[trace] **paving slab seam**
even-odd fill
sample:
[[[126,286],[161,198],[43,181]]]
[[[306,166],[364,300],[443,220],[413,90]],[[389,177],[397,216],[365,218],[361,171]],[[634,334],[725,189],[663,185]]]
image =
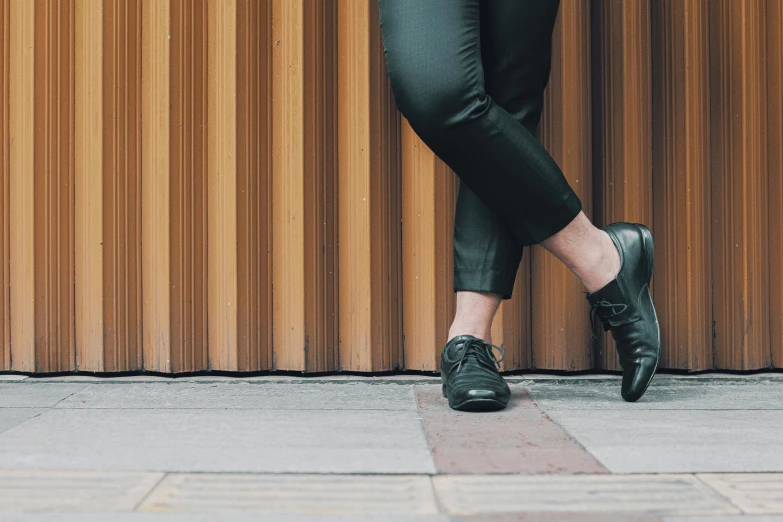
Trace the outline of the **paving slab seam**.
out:
[[[528,394],[535,407],[539,409],[544,417],[557,426],[571,438],[573,442],[585,452],[590,455],[600,464],[604,467],[607,473],[612,473],[600,460],[596,455],[589,451],[587,447],[578,440],[572,433],[559,423],[553,419],[528,390]],[[581,473],[585,475],[589,473]]]
[[[156,489],[162,484],[164,480],[169,474],[169,472],[162,472],[161,476],[139,500],[135,505],[130,511],[133,512],[139,512],[139,508],[143,505]]]
[[[713,491],[717,495],[726,500],[730,504],[739,510],[743,514],[748,514],[742,507],[737,504],[728,496],[724,494],[710,484],[706,482],[701,478],[700,474],[692,473],[695,479],[706,487]]]

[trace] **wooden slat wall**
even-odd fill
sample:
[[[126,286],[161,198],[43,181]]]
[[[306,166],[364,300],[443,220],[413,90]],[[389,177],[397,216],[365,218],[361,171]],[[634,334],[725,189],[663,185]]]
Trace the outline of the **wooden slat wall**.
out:
[[[588,217],[593,218],[591,166],[591,112],[590,2],[586,0],[573,1],[559,14],[553,37],[553,55],[549,86],[545,92],[545,106],[540,132],[542,141],[559,165],[582,202],[583,211]],[[539,245],[534,245],[529,251],[532,258],[532,304],[533,361],[537,369],[582,370],[594,367],[589,319],[585,311],[589,309],[581,281],[551,253]]]
[[[713,3],[710,11],[711,79],[711,165],[713,177],[712,202],[713,309],[715,366],[724,369],[758,369],[769,365],[771,356],[769,340],[769,270],[768,255],[767,142],[766,0],[749,0],[741,2],[726,1]]]
[[[10,315],[9,238],[9,180],[10,176],[9,119],[10,41],[11,36],[10,27],[10,0],[0,0],[0,30],[2,34],[0,38],[0,212],[0,370],[9,370],[11,366],[10,323]]]
[[[416,135],[398,111],[388,80],[375,0],[235,0],[0,0],[0,371],[41,372],[200,371],[436,371],[454,312],[452,237],[458,178]],[[553,40],[553,63],[539,135],[583,201],[585,213],[599,225],[624,219],[650,225],[656,240],[656,269],[652,288],[661,322],[664,368],[691,370],[783,367],[783,14],[778,0],[684,0],[680,1],[562,0]],[[503,301],[492,325],[493,342],[505,347],[504,371],[532,368],[556,370],[619,369],[611,335],[591,346],[587,304],[579,281],[541,246],[525,249],[511,300]]]
[[[594,222],[598,226],[617,221],[631,221],[646,224],[657,238],[653,224],[652,193],[653,184],[651,159],[652,137],[650,34],[650,0],[627,2],[623,0],[594,1],[592,5],[593,57],[593,173],[595,199]],[[597,341],[596,367],[615,370],[620,368],[613,340],[609,332]]]
[[[768,37],[767,72],[768,76],[767,92],[768,98],[767,125],[768,141],[767,145],[768,157],[768,198],[769,292],[770,334],[772,365],[776,367],[783,367],[783,272],[780,268],[783,264],[783,239],[780,234],[783,229],[783,2],[773,0],[768,2],[767,15],[766,14]]]
[[[653,224],[656,234],[653,296],[661,328],[662,346],[661,365],[668,368],[702,370],[713,367],[711,290],[712,278],[710,247],[710,141],[709,34],[707,2],[703,0],[653,2],[652,16],[653,144]]]

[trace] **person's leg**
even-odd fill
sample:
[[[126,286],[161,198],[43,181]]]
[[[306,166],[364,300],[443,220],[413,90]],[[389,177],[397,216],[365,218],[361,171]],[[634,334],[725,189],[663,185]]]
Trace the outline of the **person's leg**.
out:
[[[381,29],[388,74],[397,106],[417,134],[471,189],[488,206],[497,212],[516,239],[523,245],[539,243],[562,229],[576,217],[581,209],[581,202],[552,158],[529,130],[495,102],[486,92],[480,38],[480,0],[379,0]],[[531,2],[517,2],[523,8]]]
[[[480,0],[378,0],[382,35],[388,73],[397,106],[417,134],[488,207],[496,211],[515,239],[523,246],[541,243],[549,246],[575,270],[590,271],[578,262],[586,249],[594,251],[603,242],[592,239],[600,237],[585,222],[580,201],[554,161],[529,130],[495,102],[486,92],[480,40]],[[604,228],[620,255],[620,270],[616,277],[595,292],[588,292],[587,300],[600,317],[605,330],[612,329],[623,368],[623,398],[636,401],[646,389],[657,366],[660,340],[657,320],[649,293],[649,282],[652,275],[653,254],[652,235],[644,225],[632,223],[614,223]],[[493,358],[481,339],[469,336],[456,336],[463,341],[460,359],[447,366],[459,372],[469,347],[475,347],[475,369],[490,367]],[[462,395],[466,397],[475,391],[484,392],[468,388]],[[536,4],[526,1],[517,3],[523,7]],[[600,277],[585,283],[597,286]],[[545,241],[562,231],[561,238]],[[500,403],[496,394],[491,400]]]
[[[533,135],[538,125],[543,107],[543,94],[549,78],[551,59],[551,40],[560,0],[529,0],[525,3],[514,0],[481,1],[480,10],[480,38],[486,93]],[[464,334],[471,334],[492,342],[490,331],[493,318],[501,300],[510,299],[523,251],[523,244],[513,236],[497,212],[490,208],[464,183],[460,183],[455,215],[454,236],[454,289],[457,294],[457,309],[448,337]]]

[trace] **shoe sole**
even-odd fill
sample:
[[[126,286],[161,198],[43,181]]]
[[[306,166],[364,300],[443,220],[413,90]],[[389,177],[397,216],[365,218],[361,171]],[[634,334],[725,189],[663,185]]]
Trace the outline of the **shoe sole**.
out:
[[[658,356],[656,360],[656,364],[647,382],[639,395],[636,399],[630,401],[626,400],[628,402],[635,402],[644,395],[650,384],[656,372],[660,358],[660,329],[656,311],[649,290],[649,283],[653,274],[654,260],[654,244],[651,232],[645,225],[639,224],[635,224],[642,234],[644,247],[647,259],[648,277],[647,286],[648,284],[648,295],[650,295],[650,302],[653,312],[656,324],[658,349]]]
[[[485,412],[503,410],[507,405],[497,400],[489,399],[470,399],[459,403],[452,403],[451,399],[448,402],[450,407],[455,410],[473,412]],[[444,384],[442,387],[442,396],[448,399],[448,395]]]

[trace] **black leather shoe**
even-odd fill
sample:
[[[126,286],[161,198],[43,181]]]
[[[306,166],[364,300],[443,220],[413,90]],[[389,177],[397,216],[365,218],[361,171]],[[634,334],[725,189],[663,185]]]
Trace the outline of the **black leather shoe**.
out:
[[[470,411],[493,411],[505,408],[510,398],[510,389],[498,370],[503,354],[502,348],[471,335],[458,335],[448,341],[443,349],[441,360],[442,389],[444,397],[448,398],[449,406],[455,410]],[[501,354],[501,359],[496,359],[492,350],[496,347]]]
[[[637,223],[617,222],[603,227],[618,249],[621,261],[621,268],[616,278],[592,294],[586,292],[586,297],[591,306],[590,314],[593,339],[600,337],[600,329],[596,335],[594,318],[597,311],[605,332],[610,329],[615,342],[623,372],[621,392],[623,399],[630,402],[638,400],[646,391],[658,366],[660,351],[660,336],[659,325],[650,293],[649,286],[653,271],[654,251],[652,234],[646,226]]]

